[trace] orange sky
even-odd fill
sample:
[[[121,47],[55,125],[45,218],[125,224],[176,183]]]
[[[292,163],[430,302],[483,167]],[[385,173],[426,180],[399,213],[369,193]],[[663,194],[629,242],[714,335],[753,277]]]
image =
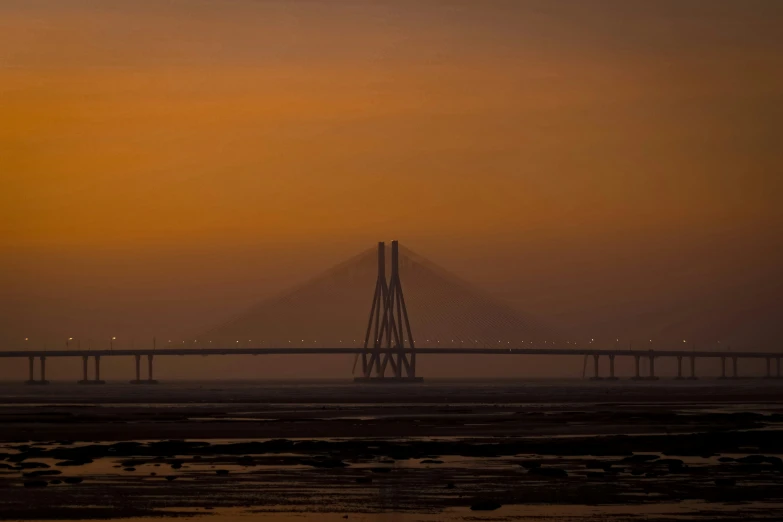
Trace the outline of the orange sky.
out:
[[[630,302],[638,315],[667,303],[743,302],[742,311],[715,311],[716,317],[765,307],[780,297],[781,225],[783,86],[783,5],[776,0],[536,1],[175,1],[5,0],[0,7],[0,237],[4,316],[0,338],[12,343],[28,334],[58,339],[71,330],[98,332],[187,332],[212,317],[218,318],[381,240],[394,237],[476,283],[573,326],[614,323],[617,330],[637,331],[625,316]]]

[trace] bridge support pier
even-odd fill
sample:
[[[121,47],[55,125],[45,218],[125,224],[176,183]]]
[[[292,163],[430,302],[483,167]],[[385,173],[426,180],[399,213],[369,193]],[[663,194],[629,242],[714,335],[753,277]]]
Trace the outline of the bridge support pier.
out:
[[[45,355],[40,357],[41,372],[41,376],[40,380],[35,380],[34,369],[34,363],[35,357],[31,356],[29,358],[29,377],[25,384],[32,385],[45,385],[50,383],[46,378],[45,371],[46,373],[45,363],[46,359]]]
[[[89,380],[88,365],[89,356],[83,356],[83,379],[77,382],[79,383],[77,384],[88,385],[106,384],[104,383],[106,382],[100,379],[100,355],[94,356],[95,362],[95,380]]]
[[[640,356],[638,355],[634,355],[635,371],[635,376],[632,378],[635,380],[641,380],[640,369]]]
[[[682,356],[677,356],[677,375],[676,379],[678,380],[682,380],[683,379],[682,370]]]
[[[770,379],[772,378],[771,369],[771,358],[767,357],[765,360],[766,364],[766,368],[765,379]]]
[[[141,362],[141,355],[136,354],[138,355],[134,355],[135,361],[135,380],[130,381],[131,384],[156,384],[159,382],[153,379],[153,355],[151,354],[147,356],[148,362],[148,379],[144,380],[141,379],[141,372],[140,368]]]
[[[726,373],[726,358],[722,356],[721,359],[721,375],[718,379],[725,379],[727,378]]]
[[[695,370],[696,358],[695,356],[691,356],[690,359],[690,371],[691,369],[690,376],[687,378],[690,380],[697,380],[696,374]]]
[[[608,380],[617,380],[617,378],[615,375],[615,355],[609,355],[609,370],[610,374],[608,378]]]
[[[738,359],[735,355],[733,358],[732,356],[732,366],[733,372],[732,379],[738,379]]]
[[[158,384],[158,381],[152,378],[152,359],[153,355],[151,354],[147,356],[147,378],[142,380],[141,375],[141,355],[134,355],[136,362],[136,378],[129,383],[134,384]]]
[[[651,380],[658,380],[658,378],[655,374],[655,356],[651,354],[650,353],[649,360],[649,374],[648,379]]]
[[[781,378],[781,358],[779,357],[777,358],[776,359],[776,378],[779,379]]]
[[[591,380],[602,380],[602,379],[599,374],[599,357],[598,353],[593,355],[594,363],[594,374],[592,378],[591,376]]]

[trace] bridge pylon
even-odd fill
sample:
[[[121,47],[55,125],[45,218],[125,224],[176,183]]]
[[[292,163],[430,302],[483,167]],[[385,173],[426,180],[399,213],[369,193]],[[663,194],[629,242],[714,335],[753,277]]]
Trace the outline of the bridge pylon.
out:
[[[358,382],[399,382],[422,381],[416,375],[416,363],[415,344],[411,328],[399,273],[399,248],[397,240],[391,242],[391,271],[388,283],[386,277],[386,263],[385,242],[378,242],[378,274],[364,342],[364,350],[361,354],[362,368],[362,376],[354,379]],[[387,377],[387,368],[391,374]]]

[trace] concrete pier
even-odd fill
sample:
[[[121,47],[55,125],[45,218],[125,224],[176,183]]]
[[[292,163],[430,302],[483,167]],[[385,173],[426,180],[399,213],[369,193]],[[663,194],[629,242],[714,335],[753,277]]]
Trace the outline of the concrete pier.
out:
[[[608,380],[617,380],[617,378],[615,375],[615,355],[609,355],[609,368],[610,374],[608,378]]]
[[[148,379],[144,380],[141,379],[141,372],[140,368],[141,364],[141,355],[136,353],[135,358],[135,380],[130,381],[131,384],[156,384],[159,382],[153,379],[153,354],[147,354],[148,366]]]
[[[640,369],[640,356],[638,355],[634,355],[635,372],[635,376],[632,378],[635,380],[641,380]]]
[[[34,362],[35,358],[31,355],[29,358],[29,377],[25,384],[34,385],[46,385],[50,383],[46,378],[46,356],[40,356],[39,359],[40,360],[41,376],[40,380],[35,380],[34,369]]]
[[[594,374],[592,378],[591,376],[591,380],[602,380],[599,373],[599,357],[601,357],[597,354],[593,354],[594,364]]]
[[[83,376],[82,380],[78,381],[78,384],[87,385],[92,385],[105,384],[105,381],[100,379],[100,355],[94,356],[95,360],[95,379],[89,379],[88,364],[89,356],[85,355],[83,358]]]
[[[695,368],[696,362],[696,358],[693,354],[690,357],[690,370],[691,368],[690,376],[687,378],[690,380],[697,380],[696,372]]]
[[[651,353],[649,357],[650,370],[648,378],[650,380],[658,380],[658,378],[655,374],[655,357],[656,356]]]

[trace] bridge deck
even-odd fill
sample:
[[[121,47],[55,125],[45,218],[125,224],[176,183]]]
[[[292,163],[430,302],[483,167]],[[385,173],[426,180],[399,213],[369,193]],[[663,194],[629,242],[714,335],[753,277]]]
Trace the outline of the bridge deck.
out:
[[[150,355],[163,356],[253,355],[332,355],[369,353],[364,348],[342,347],[323,347],[319,348],[202,348],[145,349],[91,350],[38,350],[0,351],[0,358],[41,357],[120,356]],[[418,348],[414,350],[408,349],[402,350],[407,353],[414,352],[419,355],[571,355],[579,356],[592,355],[604,356],[681,357],[717,358],[724,357],[753,358],[774,358],[783,357],[783,352],[759,351],[700,351],[678,350],[649,350],[645,351],[624,349],[596,349],[586,348],[564,349],[538,348]],[[397,350],[385,349],[381,352],[397,353]]]

